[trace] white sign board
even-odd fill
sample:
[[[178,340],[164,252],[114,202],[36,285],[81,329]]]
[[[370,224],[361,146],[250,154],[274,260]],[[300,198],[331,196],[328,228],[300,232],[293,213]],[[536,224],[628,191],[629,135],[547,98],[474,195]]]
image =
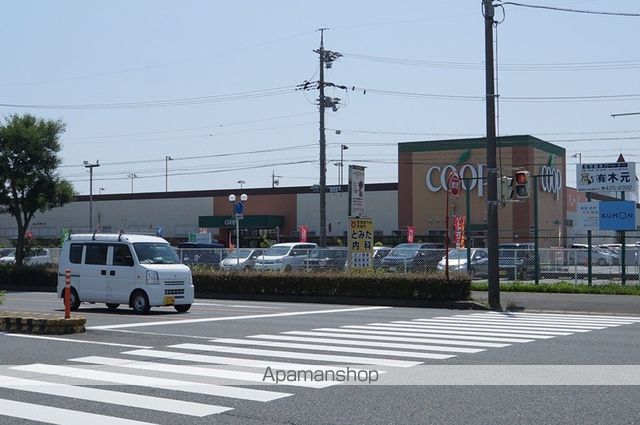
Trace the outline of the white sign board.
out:
[[[579,192],[612,192],[635,191],[637,186],[635,166],[634,162],[587,164],[578,164],[576,185]]]
[[[579,202],[577,205],[577,219],[575,225],[575,229],[581,231],[595,231],[599,230],[599,222],[600,218],[599,209],[599,202]]]
[[[195,236],[195,242],[199,244],[211,244],[212,240],[212,236],[211,233],[196,233]]]
[[[365,192],[365,167],[353,165],[349,165],[349,216],[356,217],[360,217],[365,215],[365,206],[364,202]]]

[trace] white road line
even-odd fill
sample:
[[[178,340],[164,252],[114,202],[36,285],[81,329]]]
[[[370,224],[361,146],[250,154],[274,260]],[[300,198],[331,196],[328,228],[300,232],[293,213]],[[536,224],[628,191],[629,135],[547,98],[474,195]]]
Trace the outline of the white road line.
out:
[[[620,320],[612,318],[610,319],[606,319],[598,318],[594,319],[588,316],[576,317],[566,317],[557,315],[553,316],[543,314],[499,313],[474,313],[465,316],[478,317],[486,317],[497,318],[516,319],[539,320],[554,320],[565,323],[572,323],[605,324],[603,325],[612,324],[618,324],[623,325],[636,323],[639,321],[627,320]]]
[[[231,316],[195,319],[175,320],[152,322],[132,323],[113,325],[107,325],[87,327],[87,329],[99,329],[103,330],[116,329],[135,327],[162,326],[212,322],[220,321],[245,320],[262,318],[283,317],[297,316],[304,315],[321,314],[342,313],[392,308],[393,307],[377,306],[373,307],[365,307],[327,310],[316,310],[296,312],[279,313],[238,316]]]
[[[150,423],[107,416],[53,407],[15,401],[0,399],[0,415],[58,425],[84,425],[88,424],[111,425],[149,425]]]
[[[453,335],[488,336],[491,337],[509,337],[533,339],[550,339],[555,337],[557,335],[535,335],[531,334],[525,335],[518,333],[511,333],[503,331],[499,331],[491,330],[486,332],[480,331],[476,329],[472,330],[463,330],[455,328],[445,329],[439,326],[414,328],[397,326],[383,324],[381,325],[350,325],[342,326],[342,328],[351,329],[373,330],[392,331],[401,331],[410,334],[417,334],[421,333]],[[570,335],[568,332],[562,335]]]
[[[484,323],[509,324],[520,326],[536,326],[548,328],[567,328],[578,329],[597,330],[620,325],[616,324],[612,325],[595,325],[579,323],[561,323],[556,321],[542,320],[531,320],[523,318],[511,319],[506,318],[488,317],[451,316],[446,320],[471,322],[483,324]],[[415,319],[417,323],[424,321],[424,319]],[[440,320],[444,320],[446,318],[437,318]]]
[[[230,304],[210,303],[200,302],[196,302],[191,305],[196,306],[215,306],[220,307],[237,308],[260,309],[282,309],[283,307],[268,306],[256,305],[246,305]]]
[[[375,365],[395,367],[411,367],[421,364],[421,362],[377,358],[320,354],[272,350],[254,349],[245,348],[195,344],[179,344],[171,346],[169,348],[187,349],[205,351],[221,352],[247,355],[271,357],[284,358],[290,358],[329,362],[336,364],[371,365]]]
[[[6,333],[2,333],[2,335],[7,336],[17,337],[24,338],[39,339],[55,341],[60,342],[69,342],[85,344],[89,344],[111,346],[121,347],[125,348],[129,348],[148,349],[154,347],[125,344],[94,341],[79,340],[75,339],[67,338],[51,337],[47,336],[26,334]]]
[[[287,343],[267,341],[258,341],[227,338],[222,338],[210,341],[215,343],[270,347],[281,348],[289,348],[316,351],[324,351],[344,353],[349,353],[411,358],[428,359],[444,359],[454,357],[454,355],[402,351],[370,349],[366,348],[344,347],[339,346],[307,344]]]
[[[487,348],[501,348],[509,346],[511,344],[485,342],[465,341],[456,340],[420,338],[384,336],[355,334],[353,333],[339,333],[335,331],[329,332],[297,331],[290,331],[284,332],[281,334],[290,335],[296,335],[314,337],[325,337],[351,339],[361,339],[371,341],[409,342],[411,342],[457,345],[462,346],[484,347]],[[258,338],[258,335],[254,335],[249,338]]]
[[[500,338],[485,336],[459,335],[440,333],[412,333],[407,333],[407,330],[398,331],[386,330],[367,330],[351,329],[329,328],[317,328],[312,330],[314,331],[344,333],[367,336],[372,335],[386,335],[404,337],[411,337],[419,339],[426,338],[438,338],[458,340],[477,341],[485,341],[511,343],[525,343],[534,341],[533,339],[515,338]]]
[[[42,364],[32,364],[12,367],[12,369],[30,372],[79,378],[97,381],[110,382],[125,385],[132,385],[202,394],[247,400],[265,402],[287,397],[291,394],[277,392],[216,385],[169,379],[100,371],[99,370]]]
[[[331,366],[281,362],[229,357],[214,356],[208,355],[182,353],[156,350],[132,350],[121,354],[146,357],[175,360],[205,364],[210,364],[236,366],[251,368],[256,368],[264,370],[268,367],[281,370],[321,370],[325,371],[334,370],[341,370],[345,368],[338,366]],[[363,369],[357,369],[351,368],[351,370],[359,371]]]
[[[5,388],[77,399],[151,410],[201,417],[232,410],[232,408],[170,399],[94,388],[83,386],[77,386],[27,379],[23,379],[10,376],[0,375],[0,387]]]
[[[162,372],[207,377],[263,383],[264,373],[259,373],[245,372],[222,369],[215,369],[206,367],[190,366],[175,364],[160,363],[139,361],[134,361],[123,359],[94,356],[70,359],[70,361],[92,364],[129,368],[139,370],[146,370]],[[289,382],[287,385],[317,388],[322,388],[331,386],[337,384],[330,382],[303,382]]]
[[[483,320],[479,320],[457,319],[452,318],[448,319],[429,319],[418,322],[419,321],[404,321],[392,322],[395,323],[403,323],[415,325],[420,325],[425,324],[429,325],[436,324],[444,324],[449,326],[487,327],[505,329],[510,331],[515,330],[530,331],[534,333],[539,332],[588,332],[596,329],[591,328],[589,329],[585,329],[581,327],[556,327],[548,325],[535,325],[523,323],[523,324],[512,322],[506,323],[497,321]],[[606,329],[602,327],[597,329]]]
[[[391,325],[395,326],[411,328],[412,329],[429,329],[433,328],[442,329],[453,329],[494,331],[499,332],[501,331],[514,333],[524,335],[539,335],[562,336],[570,335],[574,331],[548,330],[540,330],[528,328],[524,328],[513,326],[485,325],[461,323],[456,323],[442,320],[444,321],[434,321],[422,324],[416,324],[415,322],[403,321],[392,322]],[[372,325],[379,326],[385,324],[379,323],[372,323]],[[587,331],[581,330],[581,332],[589,332]]]
[[[476,353],[485,351],[485,349],[458,347],[448,346],[438,346],[419,344],[410,344],[390,342],[372,341],[366,341],[354,339],[347,339],[314,337],[291,336],[283,335],[254,335],[247,338],[253,338],[280,341],[290,341],[307,343],[323,343],[345,345],[393,348],[397,348],[420,351],[454,352],[455,353]],[[346,338],[343,334],[342,338]],[[218,343],[218,340],[213,341]]]
[[[547,317],[574,318],[578,318],[590,320],[604,319],[605,320],[626,320],[634,322],[640,322],[640,317],[636,316],[629,316],[607,315],[592,315],[588,314],[584,315],[576,314],[570,314],[560,313],[556,314],[552,313],[534,313],[514,312],[509,314],[517,316],[524,316]],[[504,314],[502,313],[485,312],[487,313],[479,313],[482,314]]]

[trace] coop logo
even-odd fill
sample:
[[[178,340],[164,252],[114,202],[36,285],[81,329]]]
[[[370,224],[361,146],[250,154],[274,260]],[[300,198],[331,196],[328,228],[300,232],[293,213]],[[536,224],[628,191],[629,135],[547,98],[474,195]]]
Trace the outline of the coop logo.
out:
[[[426,187],[432,192],[437,192],[441,190],[447,190],[447,179],[452,171],[458,171],[461,177],[461,184],[463,189],[471,191],[477,187],[478,197],[483,197],[485,184],[483,179],[484,175],[485,164],[465,164],[458,170],[454,165],[438,166],[434,166],[428,169],[426,175]]]
[[[540,188],[543,192],[546,192],[554,194],[555,199],[559,199],[562,187],[562,176],[560,170],[547,166],[541,166],[539,170],[539,174]]]

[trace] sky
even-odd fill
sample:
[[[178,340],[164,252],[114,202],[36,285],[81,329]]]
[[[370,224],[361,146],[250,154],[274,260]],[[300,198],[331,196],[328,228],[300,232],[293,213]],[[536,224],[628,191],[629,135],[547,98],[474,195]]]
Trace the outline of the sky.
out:
[[[341,98],[338,111],[327,110],[327,185],[337,184],[341,144],[349,147],[343,151],[345,169],[350,164],[366,166],[367,183],[397,182],[397,142],[485,136],[484,26],[480,0],[434,1],[298,1],[112,0],[108,2],[24,0],[4,3],[0,33],[3,65],[0,69],[0,115],[31,113],[46,119],[59,119],[67,124],[62,142],[60,175],[72,182],[78,194],[89,194],[89,174],[82,161],[101,164],[93,170],[93,193],[112,194],[169,191],[228,189],[234,193],[243,188],[271,187],[273,174],[281,187],[319,184],[319,144],[317,91],[296,90],[297,84],[318,79],[319,28],[325,28],[324,48],[343,54],[325,74],[326,80],[349,89],[327,89],[326,96]],[[640,156],[640,115],[610,116],[619,113],[640,112],[640,56],[637,44],[640,34],[640,17],[568,13],[506,4],[497,10],[497,85],[499,96],[498,135],[529,134],[567,148],[567,183],[575,186],[575,166],[580,156],[583,163],[615,162],[621,152],[629,162]],[[638,0],[523,0],[519,3],[596,11],[640,13]]]

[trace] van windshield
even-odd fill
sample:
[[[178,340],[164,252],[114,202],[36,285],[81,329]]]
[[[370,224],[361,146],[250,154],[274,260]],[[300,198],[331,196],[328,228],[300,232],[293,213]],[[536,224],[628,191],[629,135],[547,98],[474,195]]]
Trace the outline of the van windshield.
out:
[[[290,249],[289,247],[271,247],[264,252],[264,256],[283,256],[287,255]]]
[[[134,243],[133,245],[137,256],[141,264],[178,264],[180,261],[176,253],[169,244],[159,243]]]

